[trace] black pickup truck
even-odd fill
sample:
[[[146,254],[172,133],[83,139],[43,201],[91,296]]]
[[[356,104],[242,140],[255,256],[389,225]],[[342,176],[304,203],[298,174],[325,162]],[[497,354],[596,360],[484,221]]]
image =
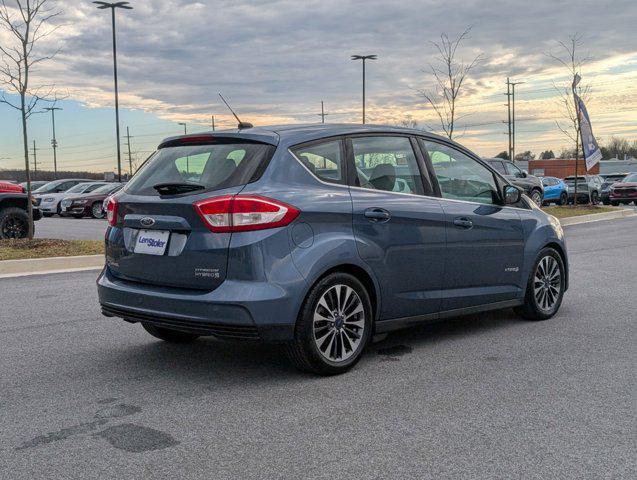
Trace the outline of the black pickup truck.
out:
[[[0,182],[0,239],[19,238],[26,238],[28,235],[28,210],[27,212],[29,198],[21,186],[4,182]],[[42,216],[41,212],[38,207],[33,206],[33,216],[34,220],[39,220]]]

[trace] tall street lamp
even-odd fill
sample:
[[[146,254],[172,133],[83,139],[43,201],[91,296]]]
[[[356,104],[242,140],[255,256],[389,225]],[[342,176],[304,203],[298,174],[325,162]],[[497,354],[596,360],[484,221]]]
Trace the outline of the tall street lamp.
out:
[[[187,134],[187,124],[183,122],[179,122],[178,124],[184,127],[184,134]]]
[[[129,9],[129,10],[134,8],[128,5],[130,2],[123,1],[112,3],[101,1],[95,1],[92,3],[96,4],[98,9],[105,9],[110,8],[112,12],[112,26],[113,48],[114,72],[115,105],[116,117],[116,128],[117,150],[118,181],[122,182],[121,167],[121,154],[120,141],[119,118],[118,91],[117,61],[116,52],[116,37],[115,14],[115,8]]]
[[[51,143],[53,149],[54,169],[54,178],[57,179],[57,156],[56,158],[57,143],[55,129],[55,114],[54,116],[56,110],[63,110],[59,107],[46,107],[45,110],[50,111],[52,116],[52,129],[53,137]]]
[[[352,55],[350,60],[362,60],[362,123],[365,124],[365,108],[366,76],[366,60],[376,60],[378,57],[374,54],[372,55]]]

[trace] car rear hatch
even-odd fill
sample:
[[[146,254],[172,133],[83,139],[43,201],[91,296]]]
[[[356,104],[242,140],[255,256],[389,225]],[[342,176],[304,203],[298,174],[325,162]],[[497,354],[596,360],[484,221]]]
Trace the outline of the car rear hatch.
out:
[[[216,136],[189,136],[165,143],[143,166],[125,188],[113,197],[115,213],[106,237],[107,266],[113,275],[125,280],[162,286],[206,290],[212,290],[222,283],[226,276],[228,250],[232,232],[212,232],[193,204],[214,197],[233,196],[240,192],[246,184],[256,180],[266,167],[276,147],[270,144],[243,138]]]

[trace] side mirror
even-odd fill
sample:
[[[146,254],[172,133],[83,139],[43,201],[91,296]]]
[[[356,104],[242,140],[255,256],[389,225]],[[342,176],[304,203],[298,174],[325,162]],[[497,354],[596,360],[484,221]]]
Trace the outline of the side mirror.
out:
[[[523,178],[526,178],[528,176],[528,172],[527,170],[523,170],[522,172],[523,174]]]
[[[503,194],[504,200],[505,205],[509,205],[514,204],[520,201],[521,197],[521,193],[520,189],[512,185],[506,185],[503,190]]]

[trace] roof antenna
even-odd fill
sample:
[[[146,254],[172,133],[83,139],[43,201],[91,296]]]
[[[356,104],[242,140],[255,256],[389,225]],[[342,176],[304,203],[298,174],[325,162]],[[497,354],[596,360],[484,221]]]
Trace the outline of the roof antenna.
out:
[[[253,128],[253,124],[252,124],[248,122],[242,122],[234,111],[230,106],[221,93],[218,93],[218,94],[224,103],[231,112],[237,121],[238,123],[238,129],[240,130],[242,129]]]

